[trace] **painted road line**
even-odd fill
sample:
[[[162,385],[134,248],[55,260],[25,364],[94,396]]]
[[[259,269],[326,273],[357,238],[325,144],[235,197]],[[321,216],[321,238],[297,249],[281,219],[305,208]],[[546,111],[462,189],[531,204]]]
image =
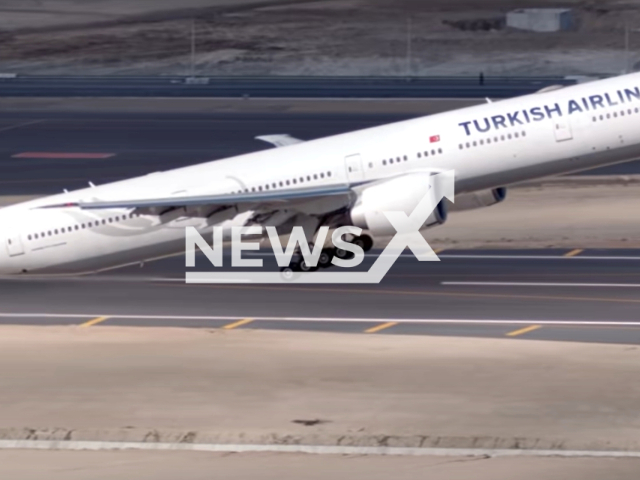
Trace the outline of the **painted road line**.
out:
[[[365,333],[375,333],[389,328],[394,326],[398,324],[398,322],[387,322],[381,324],[365,330]]]
[[[35,120],[22,123],[8,126],[6,127],[0,128],[0,132],[4,132],[21,128],[25,127],[44,122],[44,118],[39,120]]]
[[[33,440],[15,440],[5,439],[0,441],[0,449],[70,450],[103,451],[130,450],[165,451],[189,451],[231,453],[257,453],[261,452],[282,453],[299,453],[325,455],[387,455],[410,456],[471,457],[532,457],[597,458],[640,458],[640,451],[626,450],[545,450],[515,448],[511,449],[449,448],[437,448],[370,446],[295,445],[269,444],[221,444],[187,443],[95,441]]]
[[[13,155],[11,158],[30,159],[107,159],[116,155],[113,153],[92,153],[70,152],[24,152]]]
[[[570,259],[577,260],[600,261],[640,261],[640,256],[607,256],[577,255],[572,257],[568,257],[561,254],[555,255],[515,255],[493,254],[482,255],[472,254],[442,254],[438,256],[442,259],[485,260],[565,260]],[[247,252],[242,255],[249,257],[273,257],[275,254],[268,252]],[[403,253],[397,258],[406,259],[416,259],[415,255],[408,253]],[[396,257],[396,255],[377,255],[369,253],[366,257],[377,258],[381,256],[386,257]],[[7,182],[0,182],[1,184]]]
[[[564,257],[569,258],[574,257],[584,252],[584,249],[575,249],[571,251],[565,254],[564,253]]]
[[[533,325],[513,331],[512,331],[506,334],[506,336],[512,337],[519,336],[526,333],[540,329],[543,326],[539,325]]]
[[[579,320],[494,319],[430,318],[388,318],[330,317],[254,316],[253,321],[317,322],[322,321],[326,322],[347,323],[351,322],[360,323],[381,323],[386,322],[416,324],[452,324],[503,325],[528,325],[537,324],[543,326],[547,325],[556,326],[579,326],[602,327],[612,326],[621,327],[640,327],[640,321]],[[179,320],[184,321],[195,320],[226,321],[238,321],[248,318],[244,316],[228,316],[166,315],[110,314],[104,316],[110,319],[124,320],[128,319],[145,320]],[[22,313],[0,312],[0,318],[77,318],[81,319],[98,317],[98,315],[72,313],[68,314],[60,313]]]
[[[89,327],[103,322],[107,320],[112,317],[106,316],[102,316],[95,318],[84,323],[80,324],[80,327]]]
[[[579,283],[557,282],[482,282],[444,281],[439,284],[445,286],[503,286],[526,287],[585,287],[603,288],[607,287],[614,288],[640,288],[640,284],[616,283]]]
[[[224,329],[230,330],[250,323],[254,321],[254,319],[252,318],[244,318],[244,319],[228,324],[222,327]]]

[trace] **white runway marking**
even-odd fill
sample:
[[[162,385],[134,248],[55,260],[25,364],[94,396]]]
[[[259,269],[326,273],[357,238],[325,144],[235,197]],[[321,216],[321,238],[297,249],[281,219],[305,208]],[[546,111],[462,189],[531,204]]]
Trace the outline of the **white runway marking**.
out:
[[[81,314],[75,313],[22,313],[0,312],[0,318],[38,318],[61,319],[88,319],[100,317],[107,317],[111,319],[160,320],[207,321],[230,321],[251,318],[256,322],[265,321],[306,322],[367,323],[378,323],[389,322],[415,324],[441,324],[464,325],[472,324],[485,325],[528,325],[532,324],[558,326],[617,326],[640,327],[640,321],[576,320],[547,320],[525,319],[440,319],[380,318],[317,317],[263,316],[247,314],[240,315],[216,316],[159,315],[114,314],[102,312],[85,313]]]
[[[21,128],[25,127],[44,122],[46,120],[42,119],[38,119],[40,120],[34,120],[26,122],[20,124],[16,124],[1,128],[0,127],[0,132],[4,132]]]
[[[492,286],[515,287],[559,287],[588,288],[592,287],[597,288],[607,287],[612,288],[640,288],[640,284],[627,284],[605,283],[557,283],[535,282],[479,282],[457,281],[443,281],[440,285],[447,286]]]
[[[94,451],[125,450],[178,451],[220,452],[227,453],[257,453],[261,452],[282,453],[299,453],[333,455],[439,456],[474,457],[579,457],[606,458],[640,458],[640,451],[555,450],[501,449],[486,449],[391,447],[326,446],[316,445],[239,444],[158,443],[150,442],[120,442],[37,440],[0,440],[0,449],[75,450],[90,450]]]
[[[562,255],[489,255],[441,254],[439,258],[455,259],[453,258],[466,259],[482,259],[505,260],[557,260],[572,261],[587,260],[596,261],[600,260],[613,261],[640,261],[640,256],[575,256],[569,257]]]
[[[568,257],[563,254],[553,255],[515,255],[493,254],[482,255],[478,254],[437,254],[440,259],[457,259],[480,260],[486,259],[493,260],[553,260],[576,261],[580,260],[601,261],[640,261],[640,256],[597,256],[589,255]],[[242,256],[251,257],[274,257],[273,253],[267,252],[246,252]],[[402,253],[399,258],[406,258],[415,259],[415,255],[408,253]],[[375,258],[381,256],[370,252],[366,257]]]

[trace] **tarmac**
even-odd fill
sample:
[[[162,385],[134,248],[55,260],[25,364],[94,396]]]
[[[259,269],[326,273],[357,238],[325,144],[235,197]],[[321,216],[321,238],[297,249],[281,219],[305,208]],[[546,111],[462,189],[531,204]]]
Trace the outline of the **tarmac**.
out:
[[[57,441],[49,446],[57,451],[0,450],[0,474],[4,478],[111,478],[128,474],[140,478],[168,479],[179,472],[189,478],[245,478],[254,474],[264,478],[333,478],[337,475],[384,478],[397,469],[396,479],[428,475],[432,478],[534,478],[593,479],[599,478],[636,479],[640,458],[597,458],[598,455],[640,454],[637,408],[640,351],[638,347],[484,339],[450,339],[403,336],[358,336],[324,333],[207,330],[105,327],[0,327],[0,362],[11,367],[0,371],[0,426],[0,440]],[[213,445],[283,448],[313,445],[347,449],[373,447],[447,450],[446,455],[405,456],[319,455],[263,453],[224,455],[215,453],[131,451],[135,449],[161,447],[169,442],[174,449]],[[86,442],[99,442],[97,448],[129,451],[62,451]],[[544,450],[565,458],[528,458]],[[497,450],[506,451],[518,458],[492,458]]]

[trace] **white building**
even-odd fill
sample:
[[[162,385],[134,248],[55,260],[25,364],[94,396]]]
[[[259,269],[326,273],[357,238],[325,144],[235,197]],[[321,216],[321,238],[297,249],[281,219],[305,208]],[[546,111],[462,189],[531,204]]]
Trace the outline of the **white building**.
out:
[[[507,27],[537,32],[552,32],[572,30],[575,26],[575,22],[574,15],[571,9],[547,8],[541,8],[537,9],[520,9],[507,13]]]

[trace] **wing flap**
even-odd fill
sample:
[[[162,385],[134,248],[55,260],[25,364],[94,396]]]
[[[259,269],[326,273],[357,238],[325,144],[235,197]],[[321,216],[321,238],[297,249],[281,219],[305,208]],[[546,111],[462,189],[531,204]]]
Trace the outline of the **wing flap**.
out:
[[[181,196],[137,199],[81,201],[45,206],[39,208],[64,208],[75,207],[87,210],[110,209],[162,209],[207,206],[232,206],[245,204],[268,205],[281,206],[298,201],[322,197],[343,195],[349,197],[353,192],[347,184],[338,186],[320,187],[274,191],[251,192],[236,194],[224,194],[189,196],[185,195]]]

